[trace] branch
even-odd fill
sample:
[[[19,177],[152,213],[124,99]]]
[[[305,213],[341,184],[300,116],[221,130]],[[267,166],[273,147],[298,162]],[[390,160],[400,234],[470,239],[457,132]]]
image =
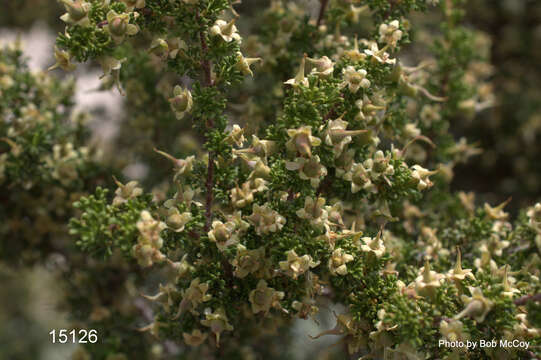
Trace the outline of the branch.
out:
[[[523,305],[530,301],[541,302],[541,293],[539,293],[537,294],[527,295],[522,297],[515,300],[514,299],[514,304],[518,306]]]
[[[326,8],[328,4],[329,1],[327,0],[320,0],[321,4],[317,21],[317,25],[315,26],[319,27],[320,26],[325,14]]]
[[[210,230],[212,215],[213,190],[214,176],[214,157],[215,155],[213,151],[209,151],[207,171],[206,188],[205,216],[206,220],[204,230],[209,231]],[[211,61],[207,58],[208,48],[204,32],[200,30],[199,35],[202,52],[201,66],[204,73],[205,85],[206,87],[213,86],[211,71]],[[214,123],[212,119],[208,119],[206,122],[207,129],[210,130],[214,128]],[[199,22],[200,18],[198,10],[196,13],[196,17]]]

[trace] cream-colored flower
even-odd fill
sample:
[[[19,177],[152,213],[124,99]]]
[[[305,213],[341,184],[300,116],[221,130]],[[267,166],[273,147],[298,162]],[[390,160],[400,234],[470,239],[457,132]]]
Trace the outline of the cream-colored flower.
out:
[[[323,133],[325,142],[328,145],[333,146],[333,153],[335,158],[338,158],[342,153],[347,144],[351,142],[353,136],[360,135],[367,132],[367,130],[346,130],[348,122],[341,119],[343,115],[338,118],[333,120],[329,120],[325,129]]]
[[[131,12],[132,11],[135,9],[140,9],[145,7],[146,5],[146,1],[144,0],[121,0],[127,7],[126,6],[127,11]]]
[[[465,295],[460,296],[462,300],[466,306],[463,311],[456,315],[453,319],[459,319],[463,317],[467,316],[472,318],[479,323],[483,322],[487,314],[489,313],[493,306],[493,302],[485,297],[484,297],[482,292],[480,288],[469,287],[470,293],[472,294],[471,298]]]
[[[367,55],[359,51],[357,36],[355,36],[354,45],[353,49],[348,50],[344,51],[343,56],[344,56],[350,59],[350,60],[354,62],[358,62],[363,60],[366,59]]]
[[[541,233],[541,203],[537,203],[527,211],[527,214],[529,221],[528,223],[530,227],[532,227],[537,233]]]
[[[249,300],[251,304],[252,312],[255,314],[262,312],[266,315],[272,307],[281,308],[279,301],[284,298],[284,293],[276,290],[267,286],[267,282],[261,278],[258,283],[256,289],[252,290],[249,295]]]
[[[380,25],[379,30],[379,41],[388,45],[392,47],[396,46],[398,41],[402,38],[403,32],[399,29],[399,25],[400,25],[398,20],[394,20],[387,24],[384,23]]]
[[[188,211],[180,213],[177,207],[170,207],[167,211],[165,223],[167,224],[168,228],[176,232],[180,232],[184,230],[185,225],[192,219],[192,214]]]
[[[470,338],[468,333],[465,330],[462,322],[458,320],[451,320],[447,321],[443,319],[440,323],[440,332],[448,341],[453,342],[466,342]],[[461,350],[466,350],[465,348]]]
[[[366,80],[367,71],[363,69],[356,70],[353,66],[350,65],[343,69],[344,79],[340,86],[343,87],[347,87],[351,92],[356,93],[361,86],[364,89],[369,88],[371,84],[367,78]]]
[[[205,319],[201,320],[201,324],[210,328],[211,331],[215,334],[217,346],[219,346],[221,333],[225,331],[231,331],[235,328],[228,322],[228,319],[225,311],[222,307],[213,312],[209,311],[205,311]]]
[[[62,50],[55,46],[54,50],[55,64],[48,68],[48,71],[51,71],[59,67],[66,71],[72,71],[76,69],[76,65],[71,62],[72,57],[68,51]],[[7,88],[11,86],[3,86]],[[4,75],[4,80],[7,75]],[[8,83],[3,85],[9,85]],[[13,83],[13,80],[10,81]]]
[[[85,27],[90,25],[90,19],[88,18],[88,14],[91,8],[91,3],[81,0],[60,0],[64,5],[67,12],[60,17],[61,20],[68,24],[73,25],[77,25]]]
[[[487,215],[490,219],[497,220],[505,220],[508,218],[509,214],[503,211],[504,207],[509,203],[511,199],[509,199],[494,207],[491,206],[487,203],[484,204],[484,210],[486,211]]]
[[[163,245],[163,240],[160,236],[160,232],[168,226],[166,224],[158,220],[153,219],[152,215],[146,210],[142,210],[139,221],[137,221],[136,226],[140,233],[140,238],[144,242],[149,244],[156,249],[160,249]]]
[[[417,189],[420,191],[424,190],[432,186],[433,184],[429,177],[429,176],[433,175],[438,172],[438,170],[430,171],[416,164],[412,168],[413,170],[411,174],[413,179],[417,182]]]
[[[187,157],[186,159],[178,159],[169,154],[159,150],[154,149],[154,151],[170,160],[174,164],[175,170],[175,174],[173,178],[175,182],[180,178],[185,177],[192,172],[195,160],[195,156],[192,155]],[[190,190],[182,196],[192,194],[188,201],[186,201],[186,204],[189,205],[192,199],[194,194],[194,190]]]
[[[261,247],[252,250],[248,250],[244,245],[238,243],[236,257],[231,262],[235,269],[233,273],[236,277],[240,278],[244,278],[249,274],[254,274],[260,271],[265,261],[265,248]]]
[[[375,42],[371,42],[369,45],[368,49],[365,49],[364,52],[367,56],[371,57],[372,61],[378,63],[385,64],[389,64],[393,65],[396,64],[396,59],[391,59],[389,53],[385,52],[385,48],[381,49],[378,48],[378,44]]]
[[[193,105],[193,101],[191,93],[189,90],[178,85],[175,85],[173,93],[173,97],[168,99],[171,107],[177,119],[180,120],[185,116],[185,114],[190,112]]]
[[[334,70],[334,65],[333,61],[326,56],[324,56],[319,59],[317,59],[307,58],[307,59],[310,63],[314,65],[314,68],[310,72],[320,77],[326,77],[332,74]]]
[[[420,270],[420,274],[415,280],[415,289],[417,294],[424,296],[432,297],[435,295],[435,291],[437,287],[441,286],[442,279],[444,278],[444,275],[438,273],[430,269],[430,264],[428,259],[425,259],[425,265]]]
[[[320,227],[325,225],[327,221],[328,214],[324,207],[326,200],[321,197],[315,199],[311,197],[305,197],[305,203],[304,208],[300,209],[296,213],[298,217],[309,221],[312,225]]]
[[[208,335],[209,334],[203,333],[198,329],[196,329],[189,333],[184,332],[183,335],[184,340],[187,345],[191,346],[196,347],[200,345],[207,339]]]
[[[287,256],[287,260],[279,262],[280,269],[287,275],[297,280],[298,276],[303,274],[311,268],[316,267],[321,262],[315,262],[310,255],[307,254],[302,256],[298,256],[294,250],[290,250],[286,252]]]
[[[503,290],[502,294],[507,297],[512,298],[516,295],[514,294],[520,294],[520,290],[512,286],[508,275],[509,273],[509,265],[505,265],[503,279]]]
[[[117,206],[126,202],[130,199],[137,197],[143,194],[143,189],[138,186],[138,181],[131,181],[124,185],[124,184],[120,183],[117,179],[113,177],[115,182],[118,187],[115,193],[115,197],[112,203],[113,206]]]
[[[384,245],[383,241],[379,235],[378,233],[378,236],[372,238],[370,237],[363,237],[359,240],[363,241],[360,244],[360,249],[365,252],[371,253],[372,254],[376,257],[378,258],[382,256],[385,252],[386,249]]]
[[[320,163],[320,159],[318,155],[315,155],[308,159],[303,157],[296,158],[294,162],[286,161],[286,169],[299,172],[299,177],[304,180],[310,180],[312,187],[317,188],[322,178],[327,175],[327,169]]]
[[[347,275],[347,268],[346,264],[354,259],[353,255],[347,254],[342,248],[338,248],[333,251],[330,258],[328,262],[328,268],[332,275]]]
[[[311,157],[311,146],[318,146],[322,143],[320,139],[312,135],[310,126],[304,126],[297,129],[288,129],[287,132],[290,139],[286,143],[286,149],[292,153],[300,153],[301,156]]]
[[[130,19],[130,14],[126,13],[118,14],[114,10],[110,10],[107,14],[107,24],[105,28],[108,33],[109,33],[116,44],[120,43],[124,40],[126,36],[131,36],[137,34],[139,30],[137,26],[129,23]]]
[[[235,224],[231,222],[224,223],[218,220],[214,220],[212,223],[212,229],[208,233],[209,240],[216,243],[216,246],[222,251],[229,246],[236,244],[239,240],[234,232],[235,230]]]
[[[195,309],[202,303],[208,301],[212,298],[212,294],[207,294],[209,287],[209,283],[201,283],[200,278],[194,278],[191,282],[189,287],[185,290],[182,295],[182,300],[179,305],[179,308],[177,313],[173,319],[177,319],[187,310],[196,315],[199,313]]]
[[[247,217],[248,221],[255,227],[255,230],[258,235],[262,235],[281,230],[285,223],[286,223],[286,219],[282,216],[276,211],[272,209],[266,204],[263,205],[253,204],[252,210],[252,214]]]
[[[101,79],[106,78],[111,79],[114,84],[122,95],[123,93],[120,83],[120,70],[123,62],[125,62],[128,58],[117,59],[111,56],[103,56],[98,59],[103,71],[103,75],[99,78]]]
[[[231,130],[226,138],[227,143],[228,143],[232,145],[236,145],[238,147],[242,147],[243,145],[246,140],[244,136],[244,129],[239,126],[240,125],[234,124]]]
[[[245,75],[249,75],[253,77],[253,73],[250,67],[253,64],[263,60],[260,58],[245,58],[240,51],[237,54],[237,68]]]
[[[308,78],[305,77],[305,64],[306,56],[304,56],[301,60],[300,66],[298,71],[295,77],[284,82],[284,84],[293,86],[294,88],[299,86],[300,85],[307,87],[309,86]]]
[[[227,42],[236,41],[240,42],[241,38],[235,25],[236,19],[233,19],[229,22],[223,21],[225,20],[218,19],[210,29],[211,34],[216,36],[220,36],[223,40]]]
[[[460,286],[461,282],[467,278],[474,279],[475,279],[471,269],[464,269],[462,268],[461,259],[461,253],[459,248],[457,246],[457,258],[456,263],[454,268],[448,271],[447,275],[446,275],[448,279],[452,280],[458,286]]]
[[[149,53],[153,54],[161,58],[165,58],[168,56],[169,52],[169,46],[166,40],[165,40],[161,38],[154,38],[152,41],[148,51],[149,51]]]
[[[242,208],[249,204],[253,202],[254,198],[253,197],[254,191],[251,187],[250,182],[246,182],[242,184],[242,187],[239,187],[237,183],[236,187],[230,190],[230,196],[232,205],[236,208]]]
[[[152,296],[142,295],[145,299],[152,301],[157,302],[162,305],[168,313],[170,308],[174,302],[173,298],[178,292],[175,286],[171,284],[164,285],[160,284],[159,287],[159,291],[156,295]]]
[[[346,181],[351,181],[351,189],[352,193],[356,193],[361,190],[365,190],[369,192],[376,192],[377,190],[376,186],[371,182],[369,171],[361,164],[357,163],[352,166],[350,171],[346,172],[343,177]]]

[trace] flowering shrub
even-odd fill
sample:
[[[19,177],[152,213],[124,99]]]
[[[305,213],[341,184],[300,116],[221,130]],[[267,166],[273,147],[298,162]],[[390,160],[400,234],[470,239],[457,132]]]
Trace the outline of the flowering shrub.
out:
[[[77,62],[98,62],[103,69],[104,88],[116,87],[126,98],[129,113],[145,122],[168,123],[153,128],[152,135],[192,127],[196,145],[167,143],[158,135],[152,157],[166,159],[170,171],[167,179],[150,173],[145,186],[133,181],[115,181],[116,189],[101,187],[72,204],[79,212],[68,225],[78,247],[96,259],[76,266],[81,273],[89,272],[71,292],[75,308],[90,292],[82,286],[105,288],[95,277],[119,267],[120,282],[133,289],[121,298],[144,298],[151,305],[151,318],[136,332],[121,327],[132,323],[133,309],[124,311],[123,303],[110,305],[96,294],[95,304],[79,304],[88,313],[78,318],[82,325],[100,324],[104,344],[88,344],[77,353],[83,358],[166,358],[174,353],[167,344],[174,342],[182,358],[241,359],[286,357],[285,341],[276,333],[290,330],[296,319],[314,319],[327,304],[343,304],[343,311],[335,313],[336,326],[311,336],[339,335],[346,356],[377,359],[534,358],[540,351],[541,204],[528,207],[512,222],[503,204],[476,207],[474,194],[449,190],[454,167],[480,152],[464,138],[454,138],[449,129],[454,122],[466,121],[493,105],[487,36],[462,25],[464,0],[350,1],[321,1],[314,17],[298,2],[272,1],[266,10],[259,8],[255,27],[248,37],[241,32],[242,17],[229,0],[63,0],[66,31],[57,38],[54,67],[74,71]],[[481,341],[496,339],[528,341],[528,347],[440,346],[440,341]],[[409,21],[408,16],[428,9],[437,14],[440,30],[427,20]],[[55,179],[61,183],[80,179],[72,166]],[[7,162],[16,157],[17,147],[7,131]],[[427,36],[424,29],[432,31],[429,48],[414,40]],[[158,288],[142,284],[153,277],[161,283]],[[134,287],[141,287],[142,296],[135,295]],[[141,162],[152,163],[147,153]]]

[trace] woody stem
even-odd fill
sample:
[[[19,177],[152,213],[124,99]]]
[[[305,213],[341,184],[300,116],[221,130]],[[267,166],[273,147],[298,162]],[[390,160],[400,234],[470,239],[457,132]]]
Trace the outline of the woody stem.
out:
[[[213,150],[209,151],[208,160],[206,184],[206,190],[205,213],[206,220],[204,229],[209,232],[212,216],[213,189],[214,175],[214,159],[215,155]],[[211,73],[211,63],[207,56],[208,52],[208,47],[204,32],[200,30],[199,34],[202,52],[201,66],[204,73],[205,87],[213,86],[213,83]],[[207,119],[206,123],[206,127],[210,132],[214,127],[214,121],[211,119]],[[199,21],[200,17],[197,11],[196,16]]]

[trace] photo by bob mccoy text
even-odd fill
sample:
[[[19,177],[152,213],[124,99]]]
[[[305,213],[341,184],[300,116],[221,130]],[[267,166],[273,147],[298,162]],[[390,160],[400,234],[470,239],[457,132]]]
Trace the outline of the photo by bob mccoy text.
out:
[[[511,340],[505,340],[501,339],[499,340],[493,339],[489,340],[469,341],[471,340],[459,341],[449,341],[444,339],[440,339],[437,346],[441,347],[458,348],[472,350],[478,348],[510,348],[527,350],[530,345],[530,341],[518,340],[519,339]]]

